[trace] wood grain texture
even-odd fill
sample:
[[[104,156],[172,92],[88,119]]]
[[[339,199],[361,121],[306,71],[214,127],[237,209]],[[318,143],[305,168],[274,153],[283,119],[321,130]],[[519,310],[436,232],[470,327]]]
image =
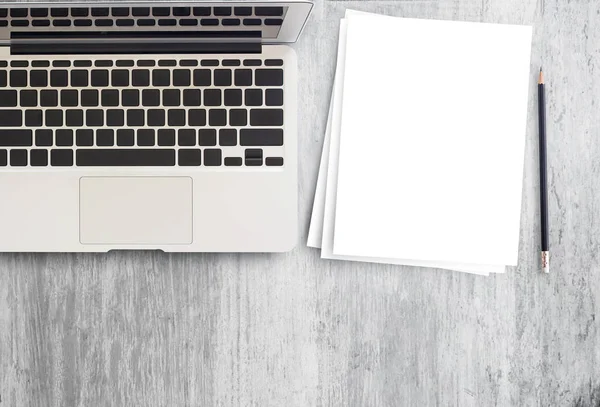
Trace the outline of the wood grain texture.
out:
[[[0,406],[531,406],[600,406],[600,346],[597,317],[600,295],[600,116],[598,112],[600,52],[600,5],[597,1],[527,0],[343,1],[316,1],[313,16],[296,48],[300,66],[300,183],[300,231],[298,247],[289,254],[266,255],[166,254],[151,252],[93,254],[0,254]],[[325,261],[305,244],[333,74],[339,20],[346,7],[401,16],[534,25],[534,32],[519,266],[506,274],[487,278],[431,269]],[[542,60],[547,79],[549,190],[552,260],[552,275],[539,274],[539,227],[535,75]],[[374,76],[368,86],[391,79]]]

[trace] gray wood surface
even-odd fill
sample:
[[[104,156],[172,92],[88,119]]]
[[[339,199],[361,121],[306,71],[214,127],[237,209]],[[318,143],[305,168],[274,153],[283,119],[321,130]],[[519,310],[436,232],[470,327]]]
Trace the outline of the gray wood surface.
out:
[[[600,2],[592,0],[415,0],[411,1],[317,1],[311,19],[297,47],[300,66],[300,231],[298,247],[289,254],[265,255],[166,254],[150,252],[111,253],[104,255],[40,254],[0,254],[0,406],[536,406],[600,406],[600,344],[597,318],[600,296],[600,115],[598,109],[600,51]],[[316,250],[305,248],[305,243],[332,80],[339,19],[347,7],[402,16],[534,25],[534,30],[519,266],[502,275],[487,278],[431,269],[323,261]],[[538,273],[539,228],[535,72],[543,60],[547,81],[552,275]],[[373,85],[388,80],[373,75]]]

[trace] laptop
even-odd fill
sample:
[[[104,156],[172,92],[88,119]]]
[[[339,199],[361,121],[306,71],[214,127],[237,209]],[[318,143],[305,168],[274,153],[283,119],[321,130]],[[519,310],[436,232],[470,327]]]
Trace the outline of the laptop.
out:
[[[0,6],[0,252],[106,252],[112,250],[162,250],[168,252],[278,252],[292,250],[297,238],[297,57],[289,44],[297,40],[311,10],[312,2],[94,3],[11,3]]]

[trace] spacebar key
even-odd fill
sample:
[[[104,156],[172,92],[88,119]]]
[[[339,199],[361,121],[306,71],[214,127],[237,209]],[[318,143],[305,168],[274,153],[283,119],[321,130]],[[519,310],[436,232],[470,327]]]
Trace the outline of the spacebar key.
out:
[[[79,149],[76,153],[76,165],[79,166],[175,166],[175,150],[171,149]]]

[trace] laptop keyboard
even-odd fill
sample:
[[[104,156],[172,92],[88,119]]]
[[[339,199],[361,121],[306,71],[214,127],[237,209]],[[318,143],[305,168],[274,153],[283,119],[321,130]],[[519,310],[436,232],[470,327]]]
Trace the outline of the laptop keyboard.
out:
[[[22,60],[0,61],[0,167],[29,167],[188,166],[277,167],[283,165],[284,126],[283,61],[278,59],[191,59],[165,57],[161,59],[88,59]]]

